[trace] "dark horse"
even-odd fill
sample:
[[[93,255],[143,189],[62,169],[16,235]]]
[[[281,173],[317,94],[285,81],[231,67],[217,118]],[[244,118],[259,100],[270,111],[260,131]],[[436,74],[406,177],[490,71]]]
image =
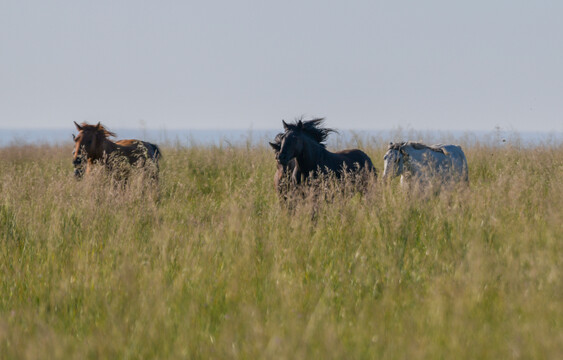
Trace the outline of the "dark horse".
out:
[[[326,149],[325,141],[329,134],[336,131],[321,127],[324,121],[324,117],[307,121],[298,120],[291,124],[282,121],[285,131],[280,138],[281,142],[277,154],[278,163],[283,167],[288,167],[294,158],[296,164],[291,176],[293,182],[297,184],[301,183],[302,179],[306,180],[310,177],[316,178],[320,175],[333,174],[339,179],[346,174],[355,174],[365,171],[375,174],[375,169],[370,158],[362,151],[358,149],[350,149],[332,153]]]
[[[102,124],[92,125],[84,123],[78,125],[75,121],[74,123],[79,133],[74,137],[75,147],[73,153],[73,164],[75,168],[75,176],[80,178],[84,173],[84,166],[86,173],[89,173],[93,164],[98,163],[102,164],[109,170],[114,170],[121,162],[140,167],[145,167],[150,164],[153,165],[154,172],[152,176],[157,177],[158,169],[158,161],[162,155],[157,145],[147,142],[139,140],[122,140],[114,142],[107,138],[111,136],[116,136],[116,134],[108,130]],[[82,163],[85,158],[86,166]],[[149,164],[146,160],[150,160]]]

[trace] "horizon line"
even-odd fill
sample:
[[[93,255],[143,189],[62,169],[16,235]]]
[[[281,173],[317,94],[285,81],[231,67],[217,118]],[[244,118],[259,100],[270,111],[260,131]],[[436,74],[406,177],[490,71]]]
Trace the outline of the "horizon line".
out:
[[[474,132],[480,133],[487,132],[506,132],[518,134],[519,133],[559,133],[563,134],[563,130],[521,130],[513,128],[508,128],[497,126],[487,129],[463,129],[447,128],[443,129],[429,128],[416,128],[408,126],[397,126],[399,127],[381,128],[334,128],[338,131],[381,131],[385,132],[396,131],[444,132],[465,132],[469,133]],[[276,131],[281,130],[277,128],[257,127],[250,127],[246,128],[242,127],[170,127],[171,128],[163,127],[106,127],[114,130],[137,131],[189,131]],[[9,131],[39,131],[43,130],[52,131],[70,129],[72,132],[77,130],[73,127],[8,127],[0,126],[0,131],[4,130]]]

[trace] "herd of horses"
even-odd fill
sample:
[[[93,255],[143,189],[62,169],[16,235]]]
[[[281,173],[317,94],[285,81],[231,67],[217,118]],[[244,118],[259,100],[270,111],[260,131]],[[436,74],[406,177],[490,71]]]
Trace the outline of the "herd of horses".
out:
[[[282,122],[284,131],[276,135],[274,141],[269,143],[274,150],[277,168],[274,178],[274,185],[279,194],[286,194],[290,190],[310,181],[332,175],[337,179],[371,176],[377,179],[377,171],[368,155],[360,149],[350,149],[334,152],[327,150],[325,141],[335,130],[323,127],[324,117],[305,121],[300,119],[290,123]],[[430,184],[450,184],[460,182],[468,182],[468,169],[466,157],[459,145],[426,145],[416,142],[390,143],[384,158],[383,180],[400,176],[402,185],[414,184],[420,187]],[[133,167],[149,169],[153,178],[158,178],[158,163],[162,155],[157,145],[141,140],[127,140],[113,141],[108,138],[117,136],[101,124],[91,125],[86,123],[78,124],[74,122],[78,133],[74,138],[73,164],[75,177],[79,178],[90,172],[95,164],[101,164],[110,172]]]

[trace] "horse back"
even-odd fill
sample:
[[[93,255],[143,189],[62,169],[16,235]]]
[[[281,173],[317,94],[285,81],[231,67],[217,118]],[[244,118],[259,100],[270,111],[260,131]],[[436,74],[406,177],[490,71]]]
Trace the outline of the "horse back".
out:
[[[138,157],[144,157],[148,158],[152,160],[156,163],[160,158],[162,156],[160,150],[157,145],[147,142],[140,140],[132,139],[118,140],[116,144],[120,146],[122,152],[132,154],[136,153]],[[146,149],[146,153],[142,153],[145,151]]]
[[[447,144],[449,145],[433,145],[440,148],[443,152],[431,152],[431,153],[439,163],[433,164],[439,166],[440,164],[444,165],[446,169],[449,169],[455,173],[461,176],[462,180],[468,181],[468,169],[467,160],[465,155],[461,147],[457,145]],[[420,161],[426,161],[426,159],[420,159]]]
[[[360,169],[366,168],[369,171],[373,171],[374,167],[372,162],[368,155],[364,152],[358,149],[347,149],[345,150],[339,151],[334,154],[336,154],[343,159],[343,161],[349,169],[354,169],[358,163]]]

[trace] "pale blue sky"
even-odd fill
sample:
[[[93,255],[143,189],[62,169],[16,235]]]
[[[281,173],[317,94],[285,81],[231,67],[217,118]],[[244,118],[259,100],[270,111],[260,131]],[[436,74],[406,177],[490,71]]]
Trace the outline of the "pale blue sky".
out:
[[[325,0],[272,2],[268,1],[5,1],[0,1],[0,127],[72,127],[72,121],[102,122],[112,128],[138,128],[142,125],[154,129],[203,128],[281,129],[281,118],[290,120],[299,115],[327,117],[328,126],[342,129],[387,129],[401,126],[415,129],[466,130],[492,130],[495,126],[518,131],[563,131],[563,1],[329,1]]]

